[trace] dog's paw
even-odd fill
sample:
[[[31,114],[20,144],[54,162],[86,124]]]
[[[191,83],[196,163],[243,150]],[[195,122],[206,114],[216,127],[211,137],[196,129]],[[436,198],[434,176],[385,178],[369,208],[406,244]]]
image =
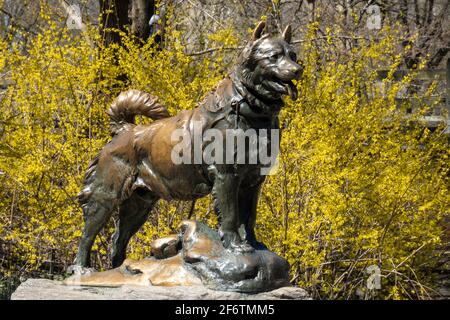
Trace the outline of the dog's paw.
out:
[[[234,252],[243,254],[246,253],[251,253],[255,251],[255,248],[254,248],[248,243],[244,241],[245,242],[235,243],[231,243],[229,249]]]
[[[95,272],[95,269],[91,268],[84,267],[77,265],[72,265],[67,268],[66,273],[70,275],[87,275],[92,273]]]
[[[242,241],[238,233],[234,232],[220,232],[221,237],[223,246],[230,251],[236,253],[250,253],[254,251],[256,250],[247,242],[245,241]]]
[[[269,250],[267,246],[263,243],[255,240],[249,241],[251,240],[247,240],[250,245],[256,250]]]

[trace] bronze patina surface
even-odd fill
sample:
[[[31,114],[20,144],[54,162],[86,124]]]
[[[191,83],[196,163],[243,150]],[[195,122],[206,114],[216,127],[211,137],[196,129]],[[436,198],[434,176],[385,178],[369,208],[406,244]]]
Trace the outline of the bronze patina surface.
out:
[[[175,164],[170,155],[177,142],[172,141],[172,133],[177,130],[192,134],[193,123],[201,123],[201,131],[212,128],[225,132],[229,129],[278,129],[278,114],[283,105],[282,95],[288,95],[293,99],[297,99],[297,90],[292,80],[298,79],[303,69],[296,61],[296,56],[290,44],[291,30],[289,25],[280,37],[263,34],[265,25],[262,21],[255,29],[252,39],[244,49],[232,73],[194,109],[181,112],[172,117],[153,95],[135,90],[121,93],[108,111],[111,121],[112,139],[91,163],[86,173],[83,187],[78,197],[83,210],[85,224],[75,263],[79,271],[90,265],[90,252],[95,238],[117,208],[119,212],[119,222],[113,238],[112,267],[119,267],[126,258],[126,248],[130,239],[146,221],[152,208],[159,199],[193,200],[213,193],[214,207],[220,222],[219,235],[224,247],[236,254],[251,253],[256,249],[266,249],[256,238],[254,232],[259,191],[265,178],[260,171],[264,164],[223,164],[219,163],[205,164]],[[137,125],[133,121],[136,115],[143,115],[155,120],[151,124]],[[174,255],[174,242],[162,250]],[[270,134],[267,140],[267,148],[270,148]],[[165,252],[155,252],[156,256]],[[244,232],[239,233],[240,227]]]
[[[181,286],[197,286],[201,285],[217,290],[253,293],[268,291],[289,285],[289,266],[287,262],[269,250],[255,250],[250,253],[236,254],[224,247],[218,233],[205,225],[196,221],[186,220],[181,224],[181,234],[160,239],[153,243],[152,251],[159,254],[139,261],[128,259],[118,268],[102,272],[95,272],[83,275],[75,275],[65,280],[65,284],[70,285],[93,286],[105,286],[110,287],[126,285]],[[171,248],[178,251],[173,256],[171,251],[167,255],[161,254],[161,248],[166,246],[171,243]],[[177,245],[173,245],[175,239]]]

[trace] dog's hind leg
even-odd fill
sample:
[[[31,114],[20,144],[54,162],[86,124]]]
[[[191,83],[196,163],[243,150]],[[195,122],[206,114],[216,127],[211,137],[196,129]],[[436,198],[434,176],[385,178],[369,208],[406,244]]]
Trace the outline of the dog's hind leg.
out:
[[[90,260],[91,248],[97,235],[109,220],[114,209],[114,202],[112,197],[106,197],[99,199],[91,200],[83,206],[84,220],[85,224],[79,246],[75,264],[82,267],[90,267]]]
[[[142,226],[146,222],[152,208],[159,198],[146,189],[140,188],[133,192],[131,196],[120,205],[119,210],[119,221],[118,226],[113,236],[112,265],[115,268],[122,264],[126,257],[126,250],[128,243],[131,238]]]
[[[100,158],[98,155],[90,164],[85,176],[84,186],[78,196],[78,199],[83,211],[84,223],[84,227],[77,254],[75,261],[75,266],[71,267],[73,273],[84,272],[83,268],[90,267],[90,262],[91,248],[98,233],[106,225],[117,206],[124,183],[130,175],[126,172],[127,166],[122,166],[117,169],[117,163],[112,162],[99,165]],[[119,172],[123,174],[111,176],[104,173],[112,171]],[[82,267],[75,270],[76,267]]]

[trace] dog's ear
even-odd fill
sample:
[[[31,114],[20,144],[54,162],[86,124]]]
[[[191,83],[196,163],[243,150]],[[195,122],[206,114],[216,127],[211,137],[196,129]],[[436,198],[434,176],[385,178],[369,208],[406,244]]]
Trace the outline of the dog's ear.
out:
[[[292,30],[291,25],[287,25],[285,29],[282,34],[283,39],[288,43],[290,43],[292,39]]]
[[[265,28],[266,24],[264,21],[260,21],[253,32],[252,39],[254,41],[258,39],[262,36],[264,28]]]

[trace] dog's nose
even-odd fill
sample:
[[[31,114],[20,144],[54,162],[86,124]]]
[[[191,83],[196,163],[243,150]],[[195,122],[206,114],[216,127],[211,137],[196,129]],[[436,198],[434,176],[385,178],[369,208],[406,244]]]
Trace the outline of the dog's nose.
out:
[[[303,68],[301,64],[296,63],[294,68],[293,70],[294,76],[295,74],[295,79],[299,79],[303,72]]]

